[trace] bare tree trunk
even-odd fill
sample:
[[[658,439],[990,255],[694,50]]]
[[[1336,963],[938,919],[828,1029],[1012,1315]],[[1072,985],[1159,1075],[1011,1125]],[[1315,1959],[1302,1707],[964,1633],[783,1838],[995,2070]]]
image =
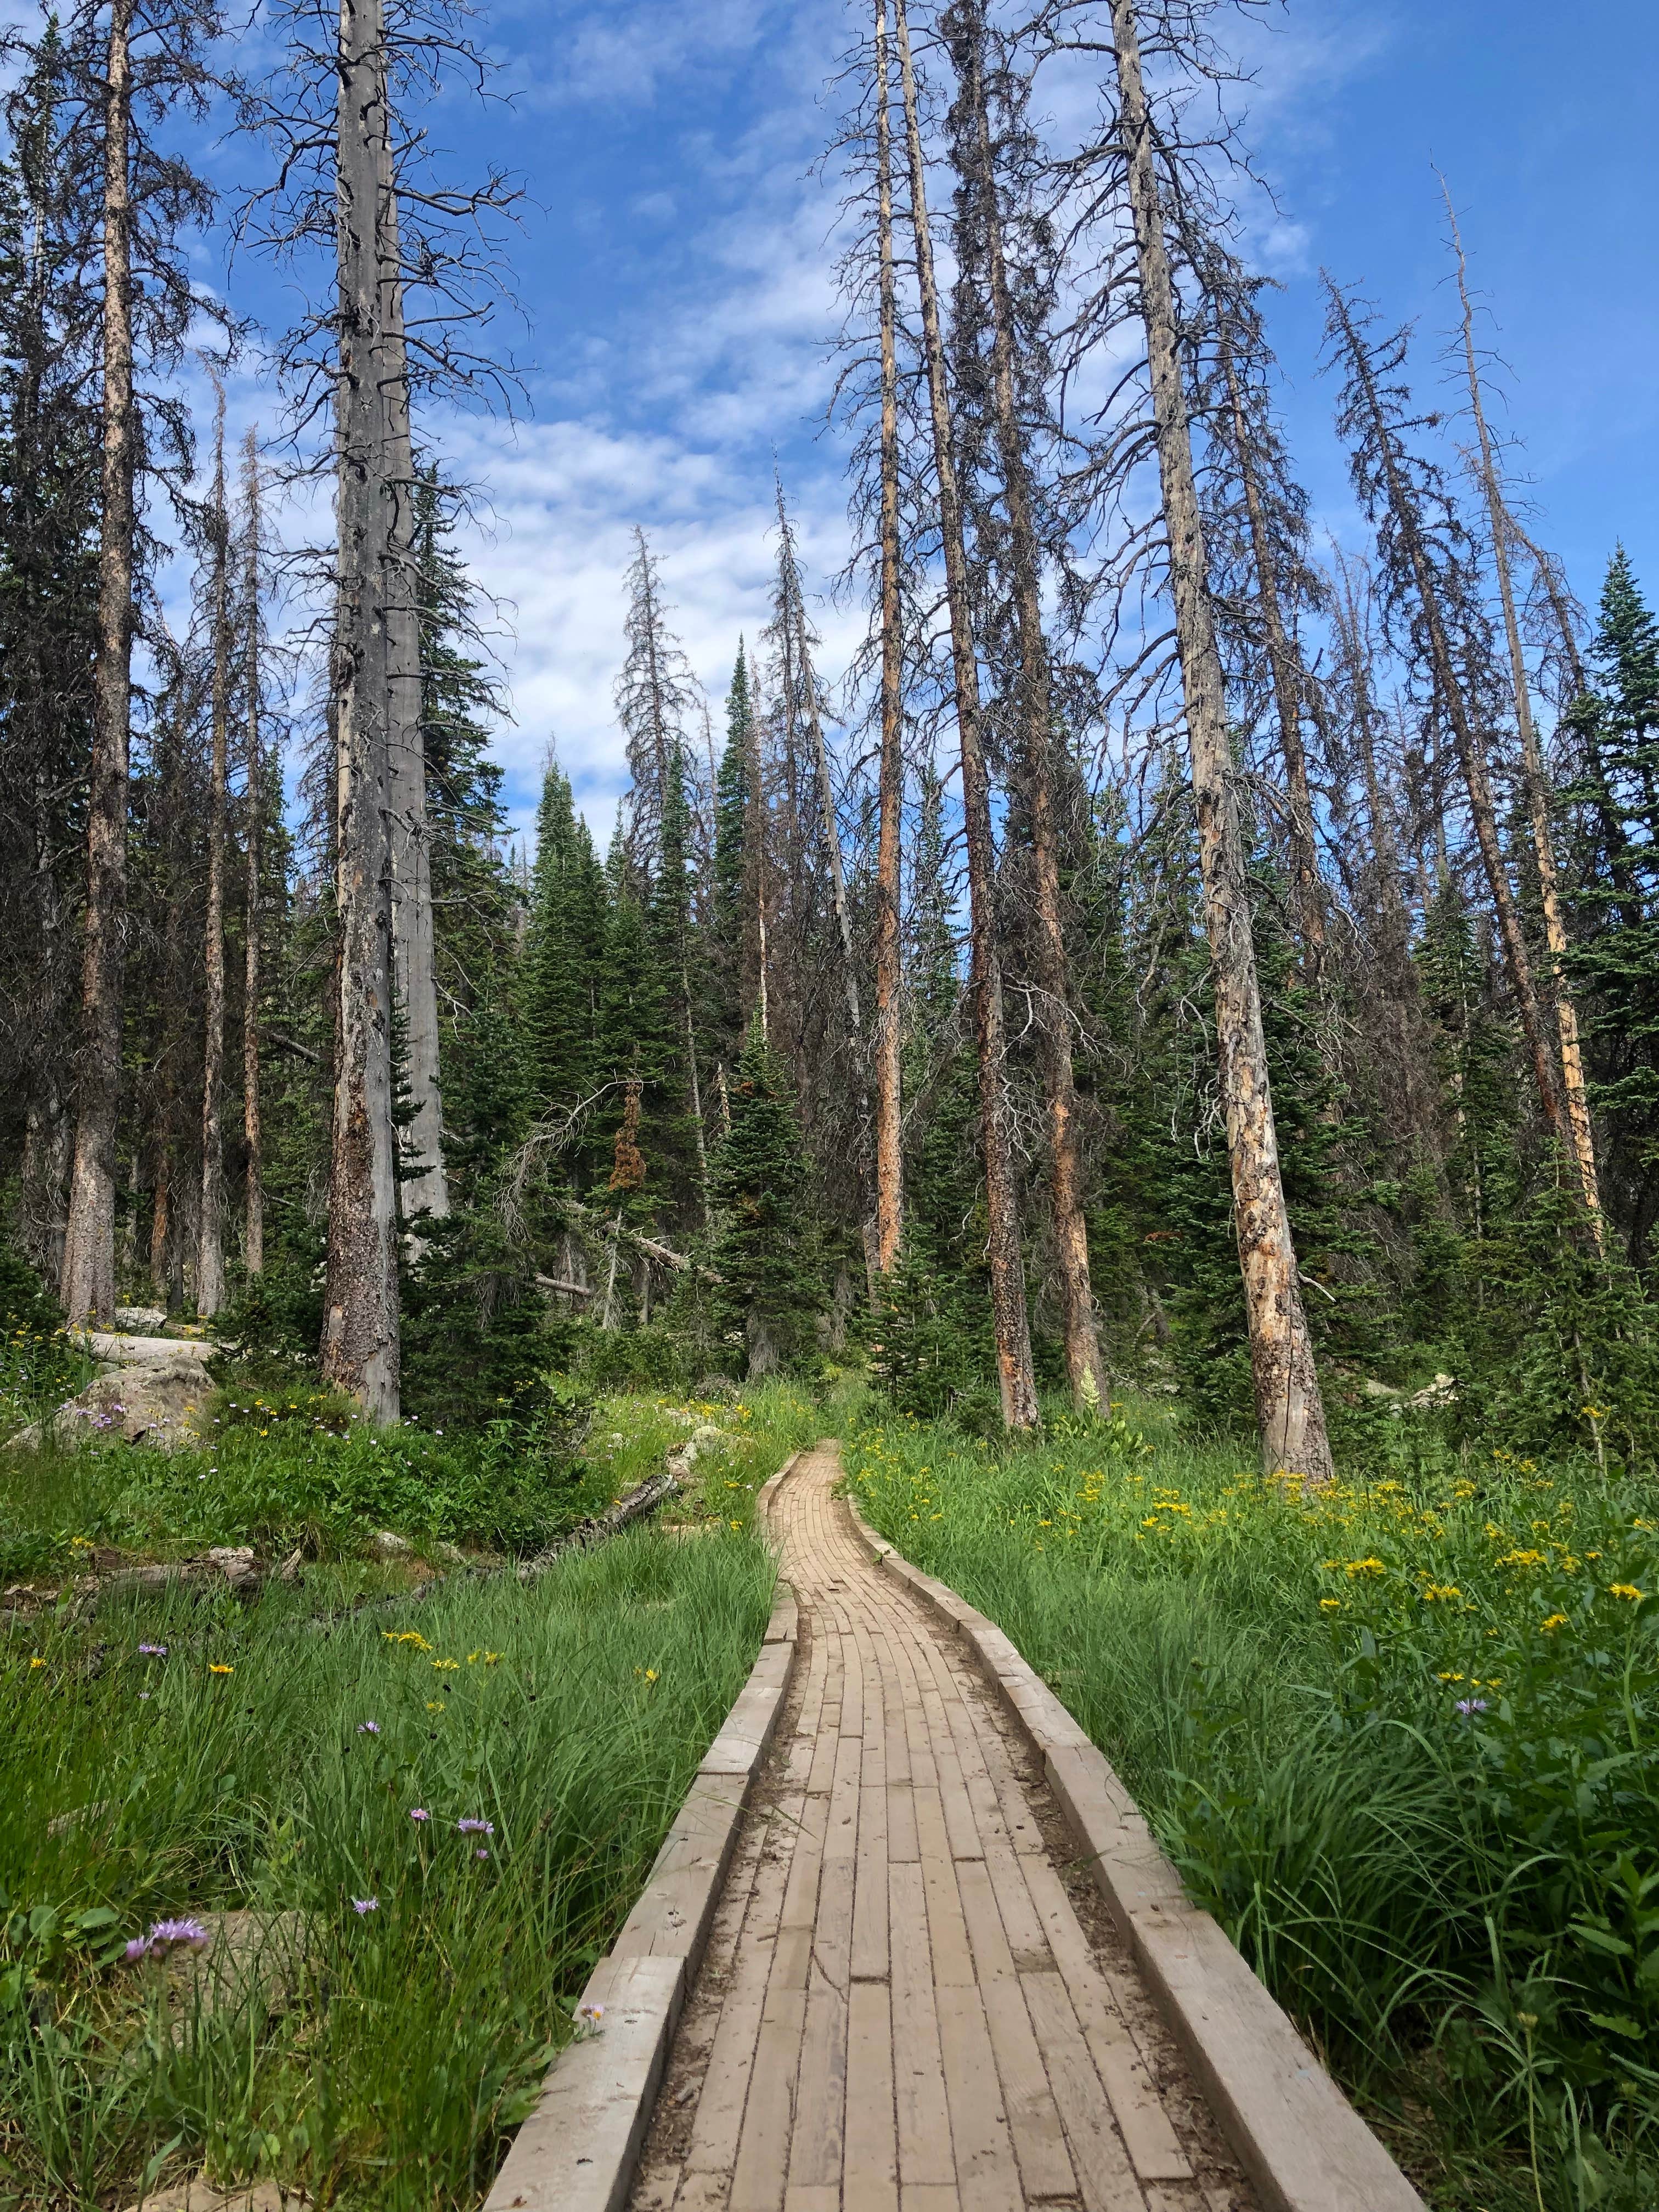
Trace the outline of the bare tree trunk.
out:
[[[1099,1345],[1082,1197],[1083,1182],[1060,879],[1059,832],[1055,814],[1050,663],[1042,617],[1040,556],[1015,386],[1014,311],[1007,276],[982,68],[983,20],[975,6],[967,40],[969,97],[973,104],[992,307],[993,397],[1006,512],[1020,664],[1022,769],[1030,812],[1036,925],[1034,943],[1040,1006],[1037,1030],[1048,1126],[1051,1200],[1069,1382],[1075,1407],[1106,1408],[1111,1386]]]
[[[390,581],[390,500],[382,479],[388,447],[379,334],[380,277],[377,216],[384,116],[380,0],[341,0],[337,171],[341,349],[337,404],[338,442],[338,599],[334,676],[338,995],[322,1370],[325,1379],[356,1398],[374,1421],[398,1419],[399,1367],[396,1190],[392,1115],[387,659],[383,599]]]
[[[1258,1421],[1265,1467],[1298,1474],[1306,1484],[1328,1481],[1334,1470],[1282,1186],[1267,1069],[1234,770],[1230,754],[1222,671],[1207,594],[1206,553],[1196,493],[1161,197],[1143,83],[1134,0],[1111,0],[1122,128],[1150,368],[1160,476],[1191,757],[1206,922],[1214,971],[1219,1062]]]
[[[1006,1427],[1023,1430],[1038,1423],[1008,1121],[1004,1013],[996,933],[994,859],[988,780],[980,739],[980,693],[945,366],[926,196],[925,170],[905,0],[895,0],[895,21],[906,123],[912,216],[951,623],[969,884],[971,962],[988,1225],[988,1250],[1002,1414]]]
[[[434,911],[431,893],[415,542],[415,483],[397,195],[387,132],[382,131],[380,149],[379,230],[381,337],[385,363],[382,387],[387,431],[386,471],[389,515],[385,611],[391,814],[389,822],[394,973],[405,1023],[410,1117],[398,1133],[403,1158],[404,1211],[443,1218],[450,1211],[443,1153]]]
[[[1456,745],[1477,840],[1497,919],[1509,980],[1517,1004],[1544,1114],[1553,1135],[1569,1151],[1573,1146],[1535,991],[1528,954],[1499,842],[1484,742],[1472,723],[1457,677],[1435,580],[1413,502],[1400,477],[1370,359],[1353,322],[1346,300],[1331,285],[1331,300],[1370,412],[1378,427],[1389,499],[1409,563],[1429,644],[1436,692]]]
[[[224,1170],[222,1115],[225,1047],[226,957],[224,925],[228,762],[229,650],[228,598],[228,527],[225,501],[222,393],[218,395],[212,521],[212,651],[207,900],[204,951],[204,1024],[201,1182],[195,1288],[198,1318],[210,1318],[219,1312],[226,1297],[223,1230]]]
[[[1245,499],[1259,602],[1270,665],[1290,809],[1289,842],[1306,980],[1316,994],[1321,988],[1326,950],[1324,911],[1314,831],[1314,815],[1299,719],[1304,678],[1299,659],[1285,632],[1263,503],[1237,379],[1237,368],[1224,304],[1219,317],[1219,348],[1226,380],[1236,455]]]
[[[260,594],[260,504],[256,437],[250,428],[245,445],[245,475],[247,506],[246,682],[246,766],[247,813],[245,863],[245,966],[243,1025],[244,1139],[246,1156],[244,1264],[250,1277],[264,1272],[264,1206],[259,1035],[261,977],[261,880],[264,793],[261,736]]]
[[[1478,434],[1481,483],[1488,513],[1494,562],[1502,606],[1533,841],[1538,872],[1556,1010],[1566,1115],[1584,1200],[1599,1248],[1603,1244],[1603,1225],[1591,1122],[1577,1014],[1563,972],[1567,939],[1549,817],[1547,788],[1516,612],[1509,550],[1510,524],[1486,414],[1474,343],[1473,313],[1461,235],[1449,191],[1443,180],[1457,267],[1464,352],[1471,406]]]
[[[884,1275],[891,1272],[899,1251],[903,1220],[901,1036],[901,848],[904,778],[902,744],[902,637],[901,609],[896,357],[889,72],[886,0],[877,0],[875,39],[877,184],[879,270],[880,425],[880,520],[881,732],[878,787],[879,822],[874,930],[873,1122],[877,1266]]]
[[[89,783],[82,1000],[82,1030],[76,1137],[60,1297],[71,1322],[112,1319],[115,1303],[114,1218],[116,1146],[121,1073],[131,651],[133,611],[135,434],[131,319],[131,210],[129,179],[132,88],[129,43],[134,0],[112,0],[104,113],[102,465],[97,659],[94,671],[93,751]]]

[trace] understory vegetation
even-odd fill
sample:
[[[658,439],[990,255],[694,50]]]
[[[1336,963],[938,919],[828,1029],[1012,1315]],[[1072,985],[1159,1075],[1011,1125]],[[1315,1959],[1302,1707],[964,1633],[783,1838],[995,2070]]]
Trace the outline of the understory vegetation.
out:
[[[1240,1449],[1184,1437],[1169,1408],[1128,1400],[1091,1423],[1061,1417],[1041,1443],[988,1445],[946,1425],[889,1418],[863,1429],[847,1452],[851,1482],[869,1517],[907,1553],[999,1620],[1114,1761],[1184,1878],[1350,2084],[1434,2203],[1480,2208],[1648,2207],[1659,2193],[1659,1520],[1647,1485],[1602,1475],[1591,1457],[1540,1462],[1503,1449],[1449,1449],[1431,1416],[1387,1424],[1358,1474],[1319,1493],[1264,1477]]]
[[[754,1491],[817,1422],[810,1398],[779,1385],[738,1403],[599,1401],[584,1451],[543,1489],[490,1442],[333,1433],[313,1396],[264,1403],[222,1393],[228,1425],[215,1451],[164,1453],[94,1437],[59,1452],[0,1451],[0,1528],[14,1563],[31,1528],[58,1570],[87,1569],[114,1540],[148,1557],[239,1540],[319,1552],[296,1587],[270,1579],[252,1604],[186,1589],[103,1595],[94,1613],[64,1601],[11,1615],[0,1667],[0,2201],[27,2205],[112,2205],[185,2173],[303,2186],[317,2202],[399,2209],[477,2202],[570,2021],[577,1994],[636,1895],[699,1759],[752,1664],[770,1601],[773,1561],[750,1532]],[[698,1428],[705,1437],[690,1479],[658,1518],[520,1583],[508,1559],[634,1486]],[[365,1557],[362,1534],[382,1527],[428,1547],[434,1532],[500,1547],[418,1602],[404,1594],[420,1565]],[[169,1925],[216,1929],[221,1913],[251,1915],[234,1974],[222,1985]]]

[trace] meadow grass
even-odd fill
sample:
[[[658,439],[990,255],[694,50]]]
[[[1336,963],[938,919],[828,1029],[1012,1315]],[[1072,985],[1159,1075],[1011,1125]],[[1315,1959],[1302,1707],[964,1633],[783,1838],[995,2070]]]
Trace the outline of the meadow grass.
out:
[[[585,1503],[605,1503],[660,1463],[663,1450],[705,1424],[722,1430],[665,1517],[560,1563],[528,1587],[512,1576],[459,1577],[422,1602],[337,1611],[376,1571],[345,1555],[252,1605],[181,1591],[119,1600],[77,1624],[63,1607],[15,1621],[0,1644],[0,2201],[29,2207],[126,2203],[155,2176],[257,2174],[304,2186],[319,2203],[408,2210],[474,2203],[554,2050],[592,1966],[640,1887],[699,1759],[752,1664],[770,1601],[774,1565],[752,1532],[753,1498],[787,1452],[811,1439],[819,1419],[811,1398],[779,1385],[716,1406],[602,1401],[578,1486]],[[196,1480],[194,1455],[87,1443],[78,1451],[17,1455],[0,1477],[0,1499],[77,1535],[138,1528],[161,1550],[252,1534],[284,1541],[313,1514],[318,1483],[277,1500],[283,1481],[331,1463],[317,1436],[283,1439],[279,1421],[244,1438],[246,1466],[223,1448],[216,1466],[240,1470],[217,1487]],[[248,1907],[303,1934],[304,1972],[288,1995],[249,1983],[245,2002],[169,2009],[161,1968],[125,1955],[160,1921]],[[380,1511],[330,1523],[337,1548]],[[413,1439],[381,1447],[422,1464]]]
[[[1477,1465],[1401,1437],[1401,1472],[1307,1496],[1249,1468],[1243,1449],[1185,1442],[1164,1407],[1127,1404],[1097,1423],[1057,1419],[1042,1442],[1006,1450],[896,1418],[864,1426],[846,1455],[852,1483],[875,1525],[1003,1626],[1119,1768],[1198,1901],[1211,1909],[1350,2083],[1439,2203],[1470,2208],[1652,2206],[1659,2191],[1659,1763],[1653,1736],[1659,1674],[1659,1550],[1650,1501],[1582,1469],[1540,1468],[1498,1451]]]

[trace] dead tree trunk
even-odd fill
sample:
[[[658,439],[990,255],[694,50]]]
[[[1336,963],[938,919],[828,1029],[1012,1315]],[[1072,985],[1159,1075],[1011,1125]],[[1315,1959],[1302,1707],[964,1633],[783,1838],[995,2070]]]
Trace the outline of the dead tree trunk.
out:
[[[371,1420],[398,1419],[399,1363],[396,1192],[392,1115],[390,873],[387,830],[390,776],[385,596],[390,575],[390,501],[383,479],[388,446],[380,325],[379,199],[385,126],[380,0],[341,0],[337,123],[337,241],[341,340],[337,391],[338,589],[334,675],[337,1011],[322,1372],[325,1379],[356,1399]]]
[[[1206,922],[1213,966],[1220,1071],[1256,1406],[1264,1465],[1322,1483],[1334,1474],[1325,1419],[1283,1192],[1267,1069],[1235,775],[1230,754],[1222,670],[1207,592],[1206,554],[1197,498],[1161,194],[1142,78],[1134,0],[1111,0],[1122,132],[1149,363],[1162,493],[1189,744]]]
[[[1528,812],[1540,884],[1555,1004],[1566,1116],[1583,1197],[1599,1247],[1604,1238],[1593,1133],[1576,1009],[1563,972],[1567,938],[1549,817],[1547,784],[1534,719],[1515,599],[1509,544],[1510,527],[1486,417],[1474,341],[1473,308],[1468,287],[1466,259],[1449,191],[1446,200],[1456,263],[1465,363],[1473,415],[1478,437],[1480,482],[1488,513],[1493,558],[1504,618],[1517,730],[1520,736]]]
[[[1263,632],[1270,667],[1290,811],[1289,842],[1306,981],[1316,994],[1321,986],[1326,951],[1324,910],[1315,838],[1313,807],[1299,718],[1305,675],[1285,630],[1261,485],[1257,475],[1224,301],[1219,314],[1218,346],[1226,386],[1235,456],[1244,497]]]
[[[988,1227],[988,1250],[1002,1414],[1009,1429],[1031,1428],[1039,1419],[1030,1346],[1006,1099],[1005,1024],[996,928],[994,848],[988,779],[980,738],[980,692],[949,395],[927,203],[924,160],[905,0],[895,0],[895,21],[906,124],[912,218],[951,626],[969,886],[971,963]]]
[[[216,433],[216,463],[211,524],[211,584],[212,660],[208,836],[208,876],[204,963],[204,1002],[202,1164],[195,1287],[198,1318],[216,1316],[225,1299],[223,1113],[226,979],[225,927],[229,692],[228,528],[224,482],[223,397],[220,392]]]
[[[71,1322],[111,1320],[115,1303],[114,1221],[116,1146],[121,1073],[131,646],[133,624],[135,434],[131,314],[131,210],[130,176],[132,86],[129,45],[134,0],[112,0],[104,106],[102,463],[97,654],[94,683],[93,754],[89,779],[82,1000],[82,1057],[60,1297]]]
[[[394,976],[404,1016],[410,1117],[399,1133],[405,1212],[444,1218],[450,1210],[443,1153],[434,932],[428,828],[415,520],[415,482],[397,194],[387,131],[381,133],[378,240],[380,264],[380,307],[384,359],[383,398],[386,417],[386,495],[389,507],[385,613],[391,811],[389,823]]]
[[[1051,1200],[1068,1374],[1074,1407],[1104,1408],[1109,1401],[1109,1380],[1099,1346],[1083,1202],[1083,1182],[1060,878],[1059,831],[1055,805],[1050,664],[1042,616],[1040,559],[1026,451],[1017,404],[1014,308],[1007,276],[983,72],[983,19],[975,8],[966,39],[964,90],[972,104],[992,312],[993,404],[1007,520],[1009,551],[1019,653],[1021,768],[1030,816],[1036,926],[1033,944],[1039,991],[1038,1036],[1048,1128]]]
[[[247,514],[245,650],[246,823],[244,890],[245,942],[243,1030],[243,1123],[246,1159],[244,1265],[250,1277],[264,1272],[264,1206],[259,1033],[261,979],[261,883],[264,796],[261,730],[260,582],[260,506],[255,432],[248,431],[245,448],[245,477]]]
[[[1437,699],[1455,744],[1480,852],[1498,926],[1506,972],[1517,1005],[1543,1111],[1552,1133],[1566,1151],[1572,1144],[1534,983],[1531,963],[1499,841],[1485,744],[1468,713],[1443,611],[1438,586],[1416,501],[1402,475],[1397,441],[1382,403],[1370,355],[1346,298],[1328,280],[1334,331],[1340,336],[1352,372],[1352,384],[1372,427],[1382,483],[1419,610]]]
[[[896,351],[887,10],[886,0],[877,0],[875,36],[877,197],[880,383],[880,522],[879,611],[881,651],[878,840],[874,927],[873,1127],[877,1266],[885,1276],[897,1259],[902,1230],[902,1095],[900,1013],[902,992],[901,919],[902,820],[904,782],[902,744],[902,636],[901,608]]]

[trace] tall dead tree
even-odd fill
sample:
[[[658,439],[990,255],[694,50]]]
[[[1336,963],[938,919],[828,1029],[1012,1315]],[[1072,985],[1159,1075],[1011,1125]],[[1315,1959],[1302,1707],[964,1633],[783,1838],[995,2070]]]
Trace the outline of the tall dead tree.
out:
[[[335,1072],[322,1365],[325,1379],[356,1399],[371,1420],[394,1422],[400,1408],[397,1193],[392,1114],[391,886],[387,823],[392,797],[386,599],[392,576],[392,503],[385,478],[389,450],[379,223],[387,126],[380,0],[341,0],[337,112],[338,354],[336,390],[337,572],[332,678],[337,921]]]
[[[988,777],[980,735],[981,697],[949,392],[928,212],[916,80],[904,0],[893,0],[904,112],[923,355],[929,394],[936,485],[949,609],[969,889],[970,957],[988,1218],[988,1254],[1001,1408],[1005,1425],[1013,1430],[1032,1427],[1039,1419],[1030,1348],[1006,1086],[1006,1045],[995,904],[995,865]]]
[[[243,1121],[246,1155],[244,1267],[250,1277],[264,1273],[264,1164],[260,1051],[261,954],[265,775],[262,732],[261,501],[256,433],[250,428],[244,444],[245,556],[244,600],[244,677],[246,824],[244,881]]]
[[[389,133],[382,133],[378,226],[383,381],[387,441],[384,467],[385,497],[390,507],[385,608],[390,790],[389,830],[394,977],[404,1025],[408,1115],[398,1130],[404,1212],[444,1219],[450,1209],[443,1150],[434,928],[428,825],[415,518],[416,488],[398,200]]]
[[[1471,413],[1477,434],[1476,471],[1487,512],[1492,561],[1502,608],[1517,732],[1521,742],[1525,794],[1539,879],[1559,1036],[1564,1102],[1584,1201],[1599,1245],[1603,1230],[1593,1133],[1576,1006],[1567,986],[1563,963],[1569,947],[1550,817],[1548,783],[1532,706],[1531,688],[1522,644],[1510,560],[1511,525],[1486,413],[1474,339],[1474,313],[1463,246],[1450,196],[1443,179],[1462,309],[1461,335]]]
[[[225,1299],[223,1109],[226,995],[225,892],[228,860],[228,756],[230,694],[229,535],[224,471],[224,404],[222,389],[217,392],[214,483],[208,519],[209,599],[211,659],[207,841],[208,872],[204,951],[204,1055],[201,1178],[195,1278],[197,1314],[204,1320],[217,1315]]]
[[[879,418],[879,521],[880,744],[878,781],[878,841],[873,934],[874,1018],[872,1049],[877,1265],[883,1275],[890,1273],[897,1259],[902,1231],[901,870],[904,772],[902,755],[902,672],[896,285],[894,256],[887,0],[876,0],[874,56],[875,143],[878,274]]]
[[[1133,238],[1138,313],[1145,326],[1155,441],[1190,757],[1205,912],[1213,970],[1220,1073],[1256,1409],[1265,1465],[1320,1483],[1332,1477],[1330,1449],[1283,1189],[1265,1046],[1237,781],[1227,725],[1224,678],[1212,611],[1182,367],[1181,331],[1170,264],[1158,145],[1143,81],[1135,0],[1109,0],[1119,101],[1118,133]]]
[[[1228,458],[1242,506],[1255,615],[1267,664],[1285,781],[1288,848],[1304,970],[1310,988],[1318,992],[1326,957],[1325,902],[1318,861],[1314,806],[1302,726],[1310,681],[1285,618],[1284,581],[1300,581],[1306,599],[1310,580],[1299,544],[1286,546],[1285,538],[1303,525],[1301,496],[1287,518],[1282,495],[1273,513],[1265,475],[1282,476],[1280,442],[1270,417],[1262,375],[1266,347],[1255,295],[1260,288],[1228,256],[1212,249],[1200,262],[1214,319],[1214,405],[1221,450]]]
[[[60,1291],[71,1322],[110,1316],[115,1300],[116,1152],[121,1091],[132,646],[139,568],[137,469],[182,481],[190,472],[189,422],[177,398],[149,396],[141,425],[135,379],[139,367],[173,368],[192,322],[230,326],[223,304],[199,295],[191,283],[180,233],[210,218],[214,195],[179,156],[156,145],[155,119],[202,115],[215,90],[232,88],[208,62],[221,27],[214,0],[85,0],[70,25],[76,71],[75,96],[101,155],[101,459],[97,641],[94,665],[92,760],[88,781],[76,1121]]]
[[[1517,1007],[1544,1115],[1553,1134],[1570,1154],[1573,1141],[1532,975],[1531,961],[1500,843],[1484,731],[1471,709],[1486,673],[1472,550],[1437,467],[1407,448],[1407,434],[1428,419],[1409,415],[1410,398],[1401,378],[1409,336],[1403,329],[1379,342],[1368,339],[1364,327],[1371,318],[1327,276],[1328,337],[1346,376],[1339,404],[1338,431],[1350,444],[1350,471],[1360,501],[1377,529],[1385,613],[1396,625],[1396,637],[1424,665],[1433,687],[1435,708],[1452,733],[1503,951],[1505,971]]]
[[[1068,1375],[1074,1406],[1104,1407],[1111,1389],[1099,1343],[1090,1267],[1061,895],[1050,659],[1042,608],[1042,558],[1018,381],[1016,308],[1009,277],[986,79],[986,25],[978,0],[960,0],[952,12],[950,42],[965,116],[957,136],[957,161],[963,173],[964,214],[982,257],[988,300],[991,342],[991,401],[1018,656],[1018,772],[1029,816],[1036,908],[1032,947],[1036,974],[1037,1036],[1047,1111],[1053,1229]]]
[[[70,1322],[112,1321],[116,1297],[114,1226],[117,1133],[120,1091],[134,567],[136,435],[131,300],[132,267],[131,141],[132,114],[131,28],[134,0],[112,0],[109,22],[103,132],[103,457],[100,531],[98,641],[94,672],[93,752],[88,797],[87,873],[82,979],[82,1038],[75,1138],[60,1295]]]

